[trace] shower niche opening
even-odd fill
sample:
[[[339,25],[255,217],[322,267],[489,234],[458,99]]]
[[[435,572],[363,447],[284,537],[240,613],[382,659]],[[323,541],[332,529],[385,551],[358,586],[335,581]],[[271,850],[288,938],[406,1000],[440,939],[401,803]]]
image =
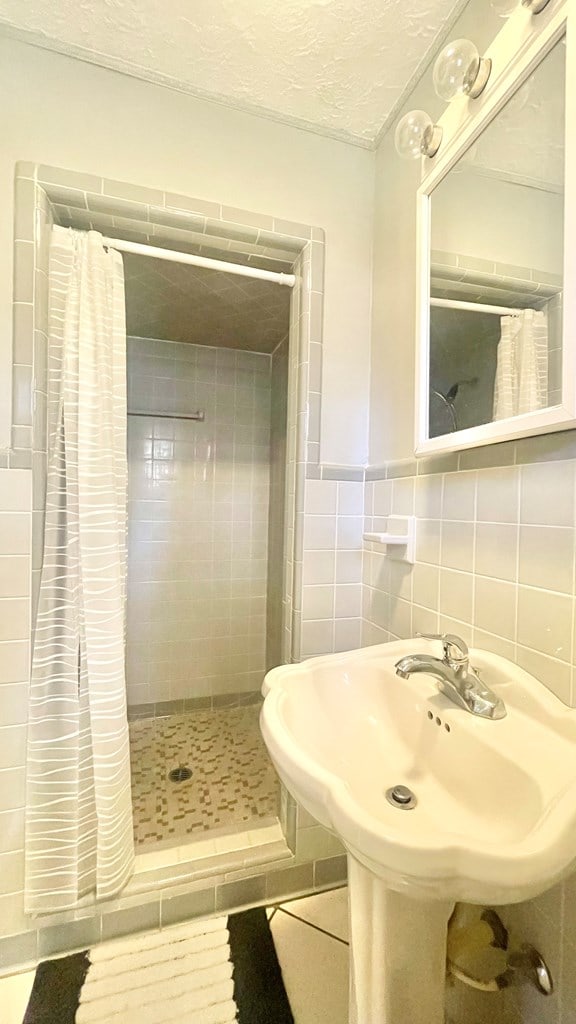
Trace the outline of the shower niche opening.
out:
[[[137,852],[256,830],[269,835],[279,816],[279,784],[259,731],[260,690],[265,671],[281,661],[290,289],[268,281],[131,254],[124,254],[127,330],[128,427],[128,469],[129,491],[126,672],[130,736],[134,835]]]

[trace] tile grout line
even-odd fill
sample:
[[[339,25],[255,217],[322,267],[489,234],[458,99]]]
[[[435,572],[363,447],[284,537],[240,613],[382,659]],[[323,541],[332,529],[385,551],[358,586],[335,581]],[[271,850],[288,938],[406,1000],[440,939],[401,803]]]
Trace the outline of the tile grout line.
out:
[[[284,906],[279,905],[274,909],[281,912],[307,926],[337,941],[346,946],[349,946],[349,942],[319,926],[300,917],[290,911],[286,910]]]

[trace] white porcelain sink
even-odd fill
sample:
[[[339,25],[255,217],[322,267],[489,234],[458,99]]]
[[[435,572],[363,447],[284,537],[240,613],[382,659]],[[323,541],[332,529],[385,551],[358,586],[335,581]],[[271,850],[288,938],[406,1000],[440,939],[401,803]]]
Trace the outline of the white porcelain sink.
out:
[[[427,901],[436,922],[430,933],[440,942],[453,901],[502,904],[525,900],[545,890],[569,870],[576,855],[576,712],[567,708],[536,679],[503,658],[478,650],[470,651],[470,662],[506,705],[507,716],[498,721],[479,718],[458,707],[438,691],[437,681],[422,673],[403,679],[395,674],[395,662],[409,653],[442,654],[439,642],[411,639],[273,669],[265,678],[261,728],[273,762],[289,791],[317,820],[340,836],[346,848],[364,919],[377,889],[390,902],[398,892],[410,898],[413,934],[422,929],[423,902]],[[404,810],[389,803],[385,791],[398,784],[409,787],[418,801],[412,810]],[[394,1021],[400,1012],[419,1018],[411,1004],[392,1011],[383,1004],[374,1020]],[[351,1018],[366,1024],[374,1010],[357,1011]],[[408,941],[404,922],[393,941]],[[430,1022],[436,1019],[429,1006],[422,1019]],[[363,925],[358,917],[356,932],[358,942]],[[399,917],[396,902],[390,916]],[[430,901],[442,901],[435,910]]]
[[[270,754],[287,788],[317,820],[340,835],[349,851],[396,890],[416,887],[422,895],[483,903],[508,903],[529,898],[549,887],[569,868],[576,854],[576,712],[567,708],[538,681],[503,658],[481,651],[470,651],[470,661],[506,704],[508,715],[499,721],[481,719],[458,707],[438,691],[437,681],[422,673],[403,680],[395,674],[394,663],[408,653],[441,653],[438,642],[414,639],[316,659],[275,669],[266,676],[261,726]],[[386,791],[399,783],[412,789],[418,804],[407,812],[387,802]]]

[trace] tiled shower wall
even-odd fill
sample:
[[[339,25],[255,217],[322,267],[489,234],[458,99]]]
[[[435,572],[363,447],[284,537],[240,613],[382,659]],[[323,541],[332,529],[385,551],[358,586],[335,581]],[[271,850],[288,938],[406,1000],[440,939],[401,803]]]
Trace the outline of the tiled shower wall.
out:
[[[391,559],[373,544],[365,547],[363,565],[363,645],[414,636],[415,632],[455,632],[470,644],[499,653],[528,670],[567,704],[576,706],[575,577],[576,543],[576,432],[565,432],[428,459],[390,464],[385,471],[368,468],[365,489],[367,530],[381,531],[389,513],[417,516],[416,563],[412,566]],[[535,900],[499,910],[506,925],[542,951],[551,969],[557,991],[547,999],[529,987],[487,995],[457,986],[449,991],[451,1017],[460,1024],[468,1020],[483,1024],[496,1019],[502,1024],[573,1024],[576,1020],[576,990],[574,966],[576,951],[575,876]]]
[[[270,456],[270,356],[221,348],[131,338],[128,342],[128,412],[151,412],[145,417],[128,416],[129,483],[129,557],[128,582],[127,687],[129,704],[142,704],[259,690],[265,669],[267,556]],[[187,414],[202,410],[205,422],[180,419],[178,413]],[[173,419],[154,418],[153,412],[175,414]]]
[[[287,417],[289,358],[289,339],[287,335],[273,352],[271,360],[271,423],[270,446],[270,492],[268,538],[267,612],[267,635],[266,666],[269,670],[281,662],[282,644],[284,573],[284,533],[287,465]]]

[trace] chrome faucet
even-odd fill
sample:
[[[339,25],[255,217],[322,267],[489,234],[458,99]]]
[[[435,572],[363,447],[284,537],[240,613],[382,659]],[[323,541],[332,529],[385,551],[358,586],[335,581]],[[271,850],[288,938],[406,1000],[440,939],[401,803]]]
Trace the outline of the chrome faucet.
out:
[[[415,673],[423,673],[433,676],[439,683],[439,689],[454,703],[476,716],[496,720],[504,718],[507,713],[503,701],[490,689],[482,681],[474,668],[470,665],[468,647],[462,639],[452,634],[424,634],[418,633],[417,636],[425,639],[440,640],[443,646],[443,659],[424,654],[417,654],[405,656],[396,663],[396,673],[403,678],[408,678]]]

